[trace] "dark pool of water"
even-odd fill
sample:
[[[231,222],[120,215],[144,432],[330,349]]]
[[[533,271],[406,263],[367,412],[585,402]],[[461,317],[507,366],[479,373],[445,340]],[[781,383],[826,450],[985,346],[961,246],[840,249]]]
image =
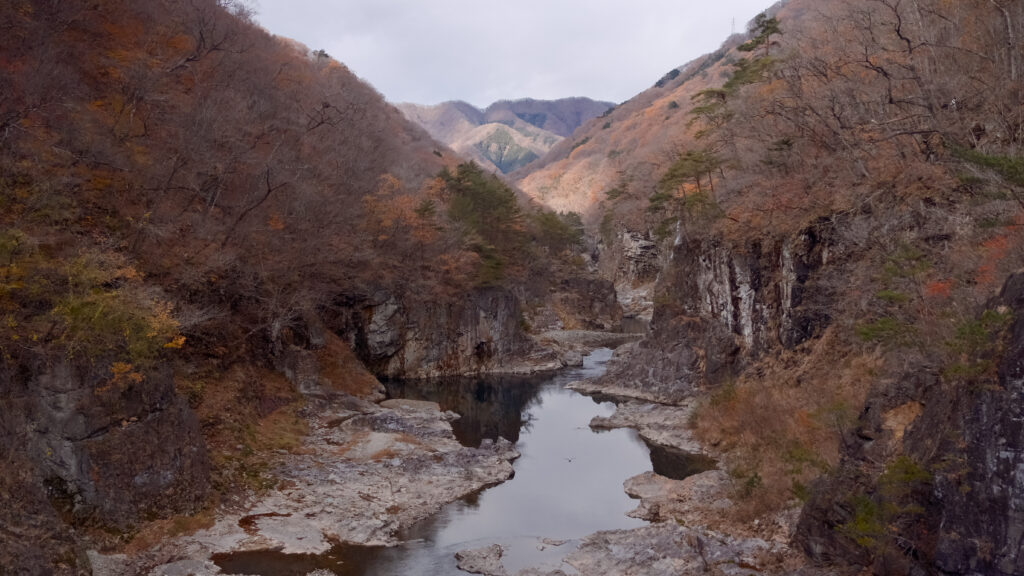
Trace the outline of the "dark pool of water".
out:
[[[638,504],[623,492],[623,480],[653,468],[671,478],[708,469],[684,453],[656,446],[647,447],[633,430],[617,430],[595,433],[588,424],[595,415],[608,416],[615,410],[612,403],[599,402],[563,388],[567,382],[600,375],[612,351],[601,349],[588,356],[583,367],[540,378],[490,378],[389,384],[390,396],[432,400],[464,416],[456,424],[457,435],[465,445],[477,446],[483,438],[505,437],[516,442],[522,457],[516,461],[514,479],[456,502],[399,535],[407,543],[393,548],[338,546],[321,555],[291,555],[265,551],[219,555],[213,559],[227,574],[253,574],[263,576],[303,576],[317,569],[327,569],[340,576],[465,576],[455,567],[455,551],[498,543],[505,547],[504,563],[511,573],[524,567],[542,565],[555,568],[574,545],[553,546],[541,544],[540,538],[576,539],[600,530],[633,528],[645,523],[625,515]]]
[[[676,448],[663,446],[655,444],[648,444],[653,471],[660,475],[674,479],[681,480],[693,475],[715,469],[718,465],[715,460],[707,456],[684,451]]]
[[[541,388],[552,381],[551,375],[526,377],[492,376],[485,378],[450,378],[425,381],[390,381],[385,383],[389,397],[438,402],[442,408],[460,414],[461,418],[451,424],[456,437],[464,446],[477,447],[483,439],[496,439],[500,436],[514,443],[518,442],[522,430],[529,427],[530,414],[527,409],[538,400]]]

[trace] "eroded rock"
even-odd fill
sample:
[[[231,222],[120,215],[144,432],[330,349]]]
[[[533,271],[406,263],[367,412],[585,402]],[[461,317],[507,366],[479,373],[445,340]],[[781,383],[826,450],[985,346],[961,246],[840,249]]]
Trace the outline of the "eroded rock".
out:
[[[444,505],[473,492],[508,479],[513,473],[511,461],[519,456],[511,442],[501,438],[477,448],[463,447],[453,436],[449,415],[425,403],[398,401],[384,408],[337,394],[311,417],[311,430],[303,450],[283,456],[278,468],[279,486],[240,511],[222,514],[212,528],[166,542],[160,547],[124,561],[129,565],[169,565],[188,559],[206,560],[216,553],[261,550],[274,550],[290,554],[323,553],[339,542],[362,545],[395,545],[397,531],[437,511]]]
[[[456,552],[457,567],[465,572],[487,576],[507,576],[507,572],[502,564],[501,559],[504,551],[501,545],[493,544],[486,547]]]
[[[1009,276],[999,296],[988,304],[986,315],[997,314],[1007,325],[990,336],[993,370],[964,385],[948,386],[931,370],[916,366],[904,377],[880,384],[870,393],[854,433],[844,443],[842,464],[818,482],[801,516],[797,540],[813,559],[831,562],[838,558],[852,563],[905,571],[1001,575],[1024,574],[1024,443],[1024,272]],[[863,545],[842,529],[853,524],[858,514],[857,501],[921,511],[890,523],[898,528],[878,539],[875,549]],[[899,488],[905,493],[895,503],[884,482],[902,467],[917,472],[917,480],[904,476]],[[894,551],[913,550],[913,554],[885,553],[885,547]]]
[[[442,376],[479,374],[526,374],[557,369],[564,366],[555,353],[538,345],[523,332],[521,303],[511,291],[499,288],[481,288],[462,298],[443,301],[417,301],[412,295],[404,298],[385,292],[353,301],[328,323],[346,338],[361,361],[376,375],[400,378],[426,378]]]
[[[578,549],[565,560],[582,575],[620,576],[677,576],[683,574],[715,574],[735,576],[760,574],[780,561],[778,552],[768,543],[758,539],[742,539],[730,538],[714,532],[684,527],[669,522],[637,529],[599,532],[585,538]]]
[[[591,429],[606,429],[629,428],[637,430],[641,437],[650,444],[675,448],[683,451],[699,454],[704,453],[701,445],[694,439],[688,423],[693,410],[693,403],[686,403],[680,406],[667,405],[633,401],[628,401],[616,405],[616,411],[609,417],[594,417],[590,423]],[[609,394],[609,388],[601,384],[595,385],[590,381],[568,384],[568,388],[591,394]]]
[[[641,504],[630,516],[653,522],[672,521],[682,523],[689,526],[706,526],[724,511],[729,509],[733,504],[729,496],[733,483],[726,472],[719,470],[713,470],[691,476],[681,480],[674,480],[649,471],[631,478],[624,483],[624,490],[632,497],[640,500]]]

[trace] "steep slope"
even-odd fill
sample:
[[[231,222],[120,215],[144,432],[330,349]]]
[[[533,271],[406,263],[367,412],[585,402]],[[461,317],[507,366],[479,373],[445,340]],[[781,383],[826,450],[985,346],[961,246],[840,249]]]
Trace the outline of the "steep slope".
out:
[[[690,117],[687,113],[692,98],[700,91],[723,82],[727,78],[731,64],[736,58],[733,49],[742,42],[738,37],[726,42],[721,49],[670,71],[648,90],[588,121],[569,139],[561,142],[539,161],[511,175],[524,192],[553,209],[576,211],[598,219],[608,192],[625,201],[635,197],[636,202],[628,204],[622,213],[635,212],[635,205],[646,200],[643,191],[651,187],[653,175],[667,166],[676,150],[688,138]]]
[[[545,229],[503,183],[460,161],[338,62],[257,27],[241,3],[206,0],[63,2],[20,0],[0,7],[0,312],[0,572],[16,574],[88,574],[84,549],[122,545],[150,520],[197,512],[217,501],[272,486],[274,453],[299,446],[309,395],[353,394],[374,397],[379,384],[364,364],[383,376],[426,376],[559,367],[559,360],[523,334],[523,309],[549,293],[542,279],[571,252],[574,230],[556,217]]]
[[[549,101],[531,99],[507,100],[493,103],[484,111],[486,121],[508,124],[517,118],[529,124],[562,137],[568,137],[580,126],[614,106],[614,103],[597,101],[581,97],[576,97]]]
[[[488,123],[472,128],[453,139],[449,145],[460,154],[473,159],[489,170],[507,173],[526,165],[543,155],[559,138],[553,134],[537,128],[517,119],[510,125],[495,123]]]
[[[480,110],[465,102],[456,101],[429,106],[404,103],[396,105],[409,119],[423,127],[436,139],[448,145],[458,153],[477,162],[489,170],[507,173],[520,169],[542,156],[556,144],[584,123],[609,109],[614,104],[582,98],[567,98],[553,101],[527,99],[512,101],[500,101]]]
[[[663,78],[655,87],[582,128],[521,177],[523,191],[553,208],[580,210],[601,242],[602,268],[609,277],[629,277],[642,252],[658,251],[651,332],[645,341],[619,352],[603,383],[608,391],[671,403],[698,403],[691,424],[734,479],[732,519],[753,530],[802,510],[796,541],[818,562],[886,573],[1015,574],[1022,570],[1020,500],[1022,439],[1014,402],[1020,387],[1020,270],[1024,262],[1024,159],[1022,49],[1015,25],[1024,17],[1020,3],[788,1],[753,23],[749,34]]]
[[[460,101],[452,101],[433,106],[425,106],[405,103],[401,103],[396,105],[408,119],[424,128],[434,138],[441,142],[452,142],[459,136],[485,123],[485,113],[468,103]]]

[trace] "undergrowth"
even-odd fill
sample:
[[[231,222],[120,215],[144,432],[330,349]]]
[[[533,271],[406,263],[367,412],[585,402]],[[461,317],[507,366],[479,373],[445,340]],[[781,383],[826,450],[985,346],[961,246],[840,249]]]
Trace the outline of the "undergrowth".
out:
[[[698,409],[692,421],[699,440],[725,453],[725,463],[736,483],[738,505],[733,512],[739,520],[747,520],[777,511],[809,496],[809,486],[812,480],[838,464],[840,435],[854,423],[865,394],[862,384],[880,365],[878,354],[858,352],[840,339],[835,329],[828,329],[822,338],[775,357],[760,360],[756,373],[722,385],[712,392]]]

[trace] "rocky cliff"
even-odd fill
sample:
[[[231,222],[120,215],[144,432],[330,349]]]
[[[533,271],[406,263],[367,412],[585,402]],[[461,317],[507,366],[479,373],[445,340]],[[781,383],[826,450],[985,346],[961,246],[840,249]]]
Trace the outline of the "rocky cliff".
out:
[[[812,557],[820,561],[840,559],[871,565],[876,573],[923,573],[1008,575],[1024,573],[1024,518],[1019,511],[1024,509],[1024,408],[1024,272],[1009,277],[999,296],[989,303],[979,321],[991,320],[999,324],[984,353],[993,369],[973,377],[970,386],[951,386],[940,379],[934,368],[923,367],[876,388],[868,399],[855,430],[846,438],[842,465],[818,485],[801,518],[798,540]]]
[[[525,290],[522,297],[525,304],[524,317],[532,333],[538,333],[555,330],[580,330],[621,331],[623,313],[614,284],[605,279],[578,271],[573,275],[564,275],[546,287],[542,286],[529,290]]]
[[[610,365],[605,380],[634,390],[636,396],[673,403],[736,375],[765,352],[795,346],[822,332],[829,322],[827,284],[817,282],[814,273],[837,256],[826,225],[810,226],[794,237],[754,240],[738,243],[714,236],[678,237],[656,287],[650,336],[637,344],[623,348]]]
[[[57,557],[64,573],[76,573],[84,567],[73,543],[74,530],[92,526],[115,531],[127,531],[154,517],[195,511],[204,504],[209,487],[210,466],[197,419],[184,400],[175,393],[170,373],[158,371],[144,376],[135,372],[105,379],[88,364],[39,357],[33,374],[3,374],[0,378],[0,456],[5,464],[4,488],[0,493],[3,527],[0,561],[11,574],[33,574]]]
[[[364,299],[348,302],[340,315],[327,321],[349,341],[354,351],[370,370],[381,377],[394,378],[418,378],[486,373],[525,373],[560,367],[560,363],[551,352],[539,348],[523,333],[523,317],[519,301],[511,291],[498,288],[477,289],[462,299],[434,302],[423,302],[411,297],[404,298],[388,292],[381,292]]]

